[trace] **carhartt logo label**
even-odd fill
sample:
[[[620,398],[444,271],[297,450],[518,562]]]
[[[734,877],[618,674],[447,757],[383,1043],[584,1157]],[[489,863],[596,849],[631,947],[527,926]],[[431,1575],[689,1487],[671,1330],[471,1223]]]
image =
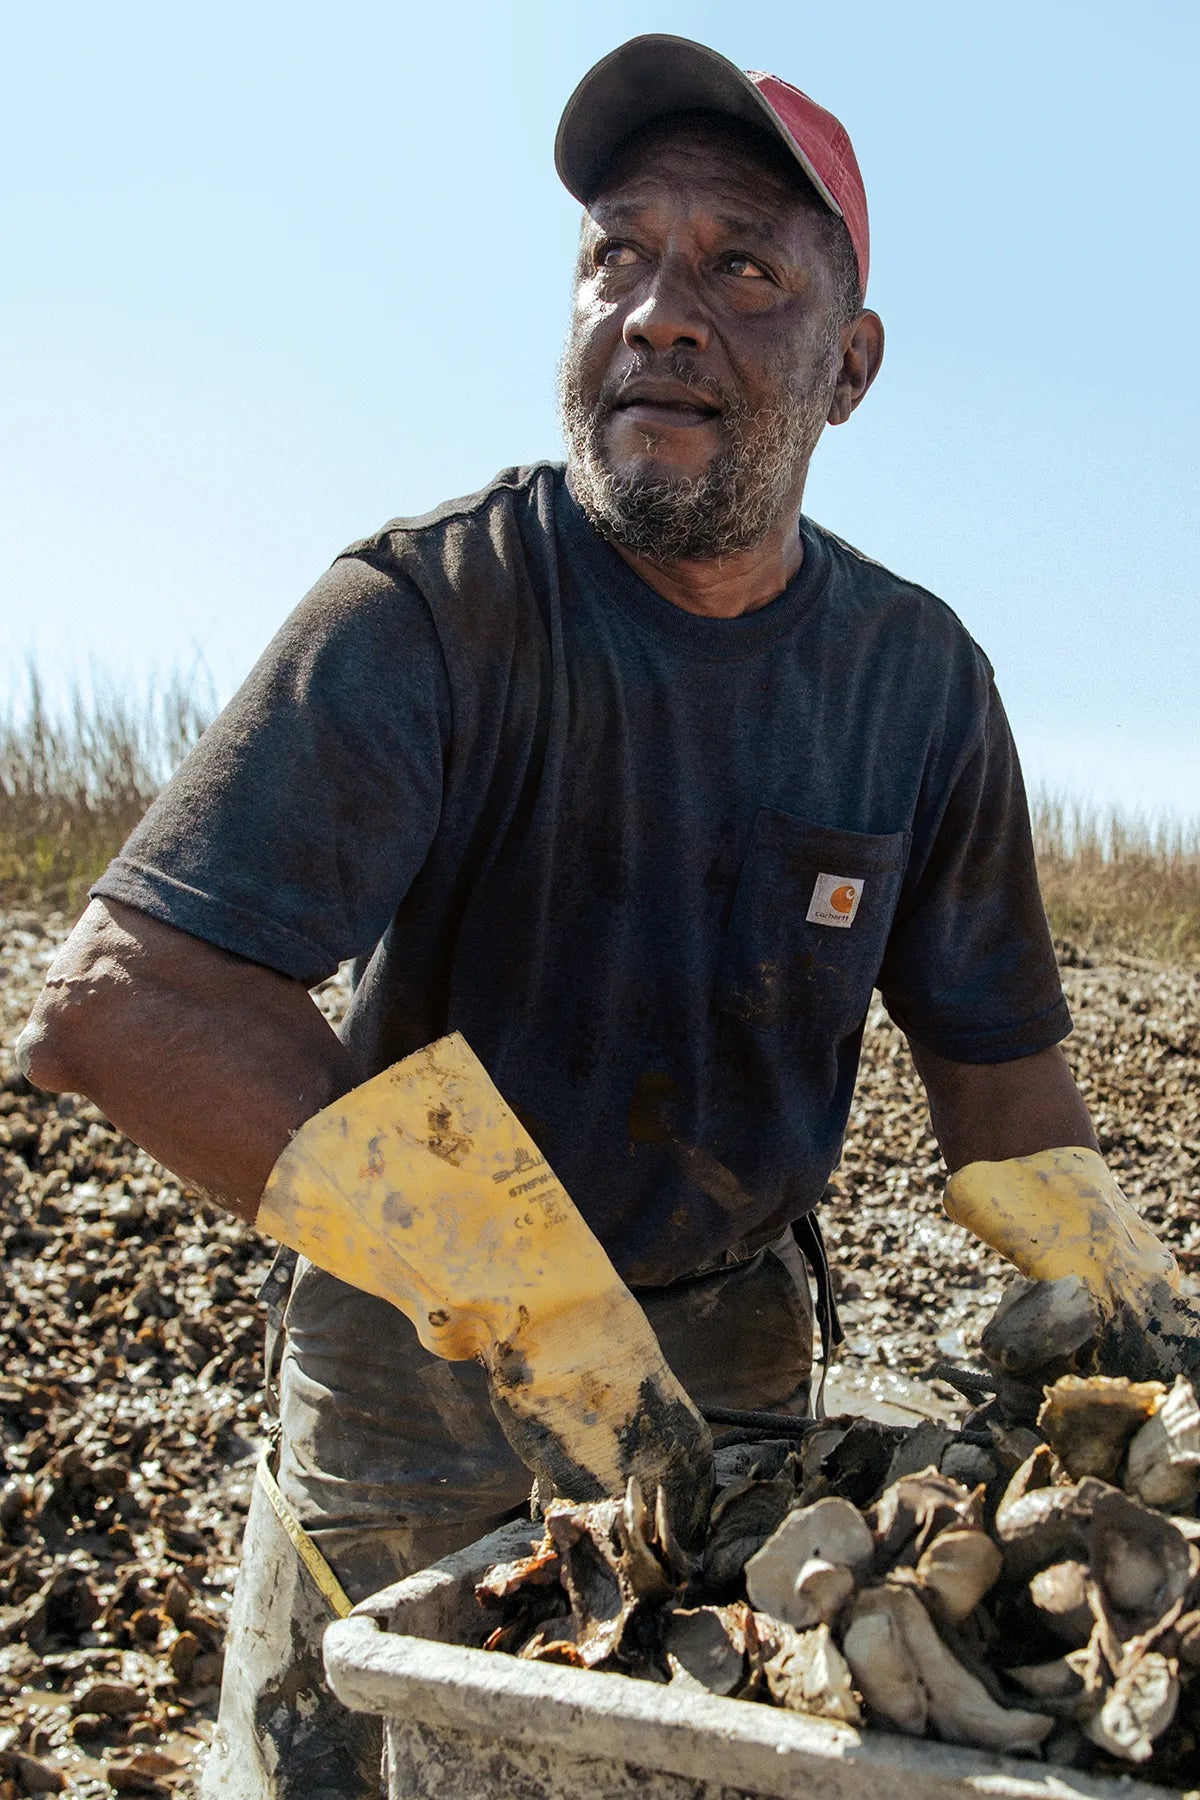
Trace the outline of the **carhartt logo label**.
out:
[[[854,920],[865,885],[861,879],[821,873],[817,878],[806,917],[808,921],[838,928],[848,928]]]

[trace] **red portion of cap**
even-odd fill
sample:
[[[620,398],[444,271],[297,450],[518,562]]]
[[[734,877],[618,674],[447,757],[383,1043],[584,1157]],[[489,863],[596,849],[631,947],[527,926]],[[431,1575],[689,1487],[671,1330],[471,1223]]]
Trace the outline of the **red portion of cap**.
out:
[[[865,292],[869,267],[869,228],[866,195],[862,177],[848,133],[837,118],[796,88],[773,75],[748,70],[747,75],[784,128],[813,183],[828,190],[822,197],[833,202],[845,223],[857,260],[861,289]]]
[[[847,132],[836,118],[795,87],[770,74],[743,72],[719,53],[694,41],[666,34],[644,34],[621,45],[589,70],[565,105],[554,148],[557,168],[568,190],[586,205],[619,147],[635,130],[656,119],[681,111],[714,110],[770,133],[790,151],[822,200],[844,221],[856,256],[861,288],[865,291],[869,265],[869,234],[865,188]]]

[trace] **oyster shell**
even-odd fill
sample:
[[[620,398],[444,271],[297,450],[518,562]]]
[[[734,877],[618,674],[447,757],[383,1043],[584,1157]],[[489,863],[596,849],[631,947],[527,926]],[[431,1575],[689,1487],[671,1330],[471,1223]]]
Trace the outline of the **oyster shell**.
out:
[[[721,1695],[732,1694],[743,1685],[745,1674],[745,1629],[734,1607],[703,1606],[695,1609],[676,1608],[669,1615],[663,1630],[662,1645],[673,1682]]]
[[[1009,1750],[1035,1750],[1054,1727],[1053,1716],[999,1706],[981,1682],[958,1661],[939,1636],[924,1606],[910,1586],[887,1584],[858,1596],[851,1626],[846,1635],[847,1658],[868,1704],[904,1731],[914,1727],[899,1722],[903,1716],[915,1721],[920,1713],[913,1700],[913,1679],[924,1693],[927,1719],[946,1742]],[[890,1630],[871,1629],[867,1636],[853,1637],[855,1624],[882,1614],[888,1618]],[[886,1645],[891,1661],[872,1666],[872,1656],[879,1656]],[[885,1668],[888,1676],[897,1677],[894,1687],[880,1679]],[[903,1664],[897,1652],[902,1648],[908,1658]]]
[[[785,1636],[779,1649],[763,1666],[768,1689],[776,1703],[791,1710],[858,1725],[862,1718],[861,1707],[853,1686],[850,1669],[827,1625],[801,1632],[784,1627]]]
[[[1150,1419],[1168,1391],[1160,1382],[1134,1382],[1118,1377],[1095,1376],[1088,1379],[1070,1375],[1061,1378],[1048,1389],[1036,1422],[1064,1467],[1075,1481],[1089,1475],[1113,1482],[1133,1435]]]
[[[988,1361],[1008,1375],[1030,1378],[1047,1374],[1050,1379],[1086,1362],[1103,1330],[1104,1318],[1097,1300],[1078,1276],[1072,1275],[1052,1281],[1030,1281],[1020,1276],[1014,1277],[981,1336],[981,1348]]]
[[[809,1630],[821,1624],[831,1624],[855,1590],[855,1577],[850,1568],[812,1557],[803,1564],[796,1578],[788,1622],[799,1630]]]
[[[1112,1610],[1128,1616],[1133,1628],[1122,1636],[1156,1625],[1172,1607],[1182,1604],[1200,1568],[1200,1555],[1170,1521],[1128,1499],[1125,1495],[1112,1490],[1096,1503],[1086,1538],[1092,1574]]]
[[[1049,1709],[1057,1712],[1061,1707],[1069,1717],[1074,1713],[1076,1702],[1084,1690],[1082,1677],[1066,1658],[1062,1657],[1045,1663],[1011,1667],[1005,1671],[1007,1678]]]
[[[1130,1494],[1148,1506],[1169,1508],[1194,1506],[1200,1487],[1200,1406],[1192,1382],[1180,1375],[1155,1412],[1141,1427],[1129,1446],[1125,1485]]]
[[[1091,1580],[1088,1565],[1079,1561],[1068,1559],[1051,1564],[1034,1575],[1029,1584],[1030,1599],[1050,1631],[1062,1641],[1077,1649],[1087,1644],[1093,1628],[1094,1618],[1090,1595]]]
[[[941,1531],[954,1526],[977,1527],[982,1523],[982,1499],[980,1490],[971,1491],[930,1467],[918,1474],[906,1476],[890,1485],[867,1515],[874,1534],[878,1566],[914,1565],[926,1548]]]
[[[924,1736],[929,1716],[928,1697],[887,1589],[871,1588],[854,1597],[850,1623],[844,1635],[843,1649],[850,1671],[872,1715],[906,1735]]]
[[[1096,1745],[1114,1755],[1139,1764],[1148,1760],[1153,1753],[1154,1741],[1172,1723],[1180,1694],[1176,1665],[1162,1654],[1149,1650],[1118,1676],[1096,1713],[1081,1722],[1085,1735]]]
[[[1025,1579],[1037,1569],[1065,1559],[1087,1560],[1087,1530],[1096,1503],[1107,1494],[1123,1498],[1117,1490],[1089,1476],[1074,1485],[1031,1487],[1020,1480],[1028,1464],[1019,1469],[997,1510],[993,1529],[1004,1550],[1006,1574],[1015,1579]]]
[[[985,1532],[973,1529],[948,1529],[939,1534],[922,1554],[916,1568],[918,1582],[926,1595],[932,1597],[941,1613],[954,1625],[965,1620],[997,1581],[1003,1568],[1003,1554]]]
[[[874,1554],[874,1539],[859,1510],[847,1500],[830,1497],[790,1512],[767,1542],[746,1562],[746,1590],[754,1607],[802,1630],[822,1619],[819,1608],[814,1621],[818,1592],[828,1605],[835,1589],[840,1590],[839,1607],[848,1598],[856,1577],[869,1567]],[[842,1569],[849,1575],[849,1585],[835,1575],[832,1582],[824,1569]],[[802,1598],[798,1597],[798,1586],[803,1573],[811,1590]]]
[[[796,1498],[790,1475],[763,1481],[752,1477],[736,1480],[718,1495],[710,1514],[709,1536],[703,1551],[703,1572],[705,1583],[716,1597],[733,1594],[741,1585],[745,1565],[774,1533]]]

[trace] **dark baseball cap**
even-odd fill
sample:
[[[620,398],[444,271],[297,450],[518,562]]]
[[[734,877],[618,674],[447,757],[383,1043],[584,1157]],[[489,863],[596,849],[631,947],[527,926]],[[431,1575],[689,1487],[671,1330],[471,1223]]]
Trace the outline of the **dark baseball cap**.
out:
[[[566,104],[556,135],[555,163],[566,189],[586,205],[620,145],[640,127],[667,114],[693,110],[714,110],[764,130],[789,150],[822,201],[844,222],[856,256],[861,288],[865,293],[869,263],[868,209],[861,174],[847,131],[836,118],[795,87],[775,76],[755,71],[744,72],[716,51],[691,40],[664,34],[647,34],[631,39],[601,60],[585,75]]]

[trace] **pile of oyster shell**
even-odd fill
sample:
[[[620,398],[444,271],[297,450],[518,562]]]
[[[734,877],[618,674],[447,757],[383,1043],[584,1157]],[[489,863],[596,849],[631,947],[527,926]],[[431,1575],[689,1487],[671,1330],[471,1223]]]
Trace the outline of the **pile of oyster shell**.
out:
[[[1200,1766],[1200,1410],[1192,1385],[1066,1376],[1047,1389],[1035,1430],[991,1422],[989,1430],[958,1432],[931,1421],[909,1430],[848,1418],[799,1426],[791,1442],[744,1445],[718,1453],[719,1482],[701,1555],[688,1556],[633,1481],[622,1498],[581,1505],[555,1500],[545,1511],[545,1536],[529,1557],[493,1567],[476,1589],[481,1602],[501,1616],[486,1645],[529,1659],[611,1671],[953,1743],[1032,1755],[1070,1767],[1130,1766],[1166,1779],[1193,1775]]]

